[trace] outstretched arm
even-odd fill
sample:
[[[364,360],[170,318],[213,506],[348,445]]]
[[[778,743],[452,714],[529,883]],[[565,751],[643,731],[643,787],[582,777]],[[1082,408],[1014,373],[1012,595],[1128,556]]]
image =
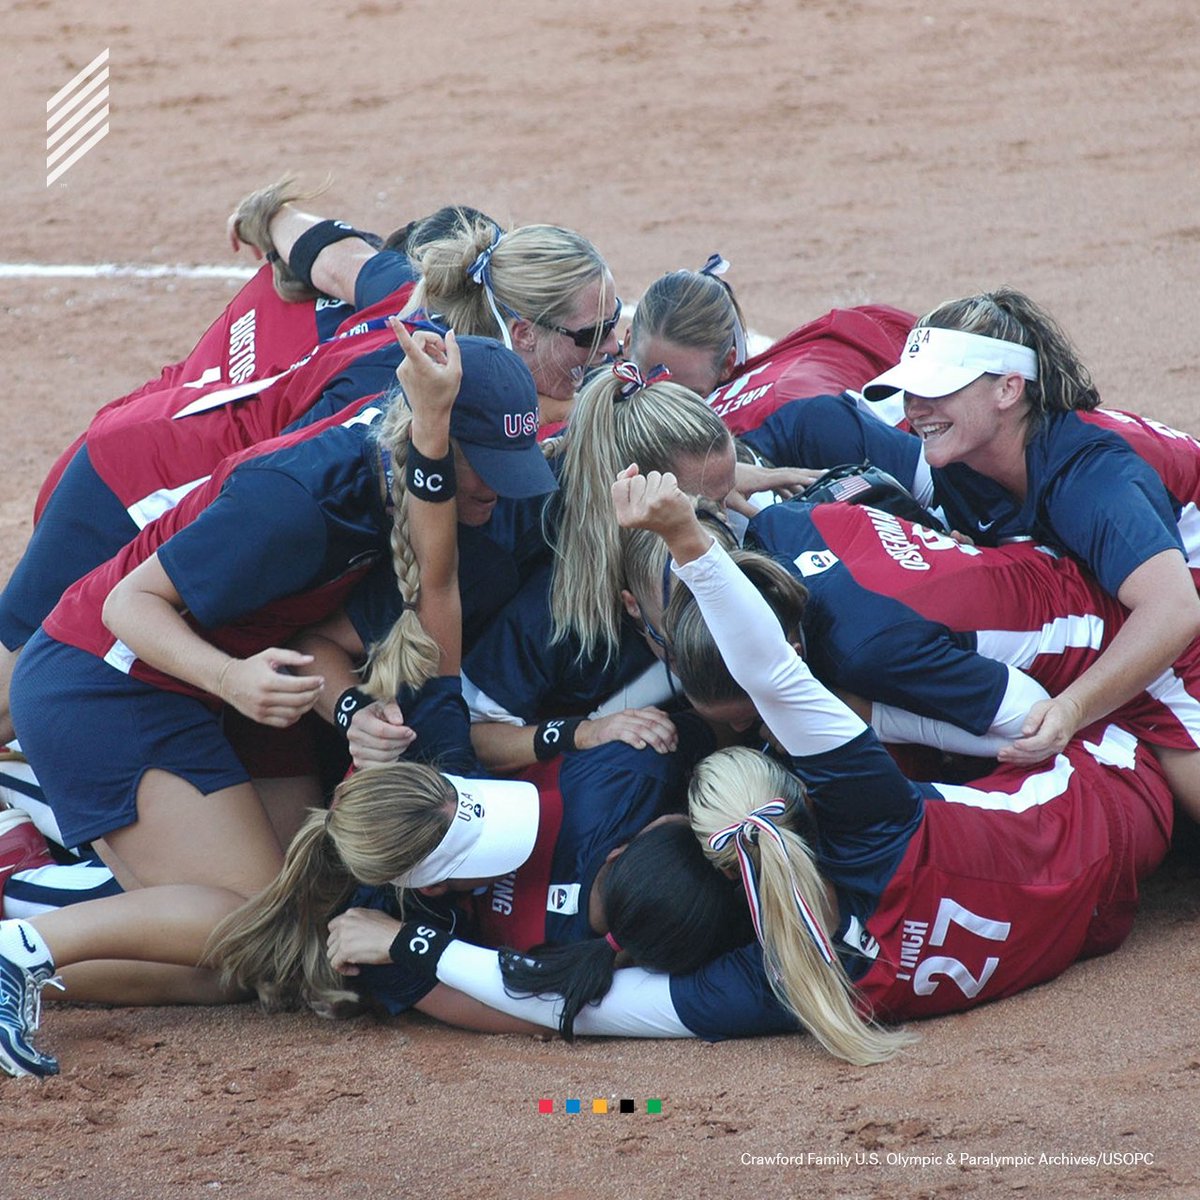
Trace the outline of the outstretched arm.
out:
[[[322,293],[354,304],[356,279],[364,264],[376,255],[377,249],[348,225],[337,233],[350,233],[322,246],[302,272],[292,272],[292,254],[300,237],[327,221],[322,217],[299,208],[296,202],[314,200],[319,193],[305,194],[298,189],[294,180],[287,177],[251,193],[242,200],[227,220],[227,232],[235,252],[242,245],[250,246],[256,257],[276,255],[276,287],[285,300],[300,300]]]

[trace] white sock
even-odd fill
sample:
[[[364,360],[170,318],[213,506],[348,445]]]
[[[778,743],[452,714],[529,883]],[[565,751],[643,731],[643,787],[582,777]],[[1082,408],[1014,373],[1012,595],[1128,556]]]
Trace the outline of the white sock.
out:
[[[19,966],[26,968],[31,968],[48,964],[53,966],[52,955],[45,941],[32,924],[23,920],[2,920],[0,924],[0,955]]]

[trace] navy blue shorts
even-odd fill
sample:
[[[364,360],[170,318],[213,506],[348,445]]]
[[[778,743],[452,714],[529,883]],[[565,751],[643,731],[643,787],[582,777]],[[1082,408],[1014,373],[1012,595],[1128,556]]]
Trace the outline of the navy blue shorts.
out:
[[[14,672],[11,693],[12,715],[22,749],[36,773],[67,845],[78,845],[133,824],[137,820],[136,793],[144,772],[159,768],[182,779],[206,795],[249,781],[249,776],[220,727],[219,716],[195,698],[151,686],[126,675],[91,654],[56,641],[39,629],[26,645]]]
[[[114,493],[92,467],[85,444],[74,455],[55,488],[21,558],[0,597],[0,641],[9,650],[17,650],[27,642],[69,586],[114,555],[137,536],[138,528]]]

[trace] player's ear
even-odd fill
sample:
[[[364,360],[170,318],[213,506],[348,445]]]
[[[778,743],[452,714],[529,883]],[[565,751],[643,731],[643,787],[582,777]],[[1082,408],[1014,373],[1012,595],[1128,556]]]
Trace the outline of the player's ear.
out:
[[[535,348],[537,336],[536,329],[532,322],[523,318],[517,318],[510,328],[510,338],[514,350],[530,352]]]
[[[997,405],[1000,411],[1007,411],[1024,403],[1026,391],[1025,379],[1017,373],[1009,373],[998,380]]]
[[[727,351],[722,363],[720,377],[718,384],[723,383],[730,379],[737,364],[737,349],[735,345]]]
[[[636,621],[641,620],[642,614],[638,603],[632,592],[627,589],[621,589],[620,592],[621,601],[627,614]]]

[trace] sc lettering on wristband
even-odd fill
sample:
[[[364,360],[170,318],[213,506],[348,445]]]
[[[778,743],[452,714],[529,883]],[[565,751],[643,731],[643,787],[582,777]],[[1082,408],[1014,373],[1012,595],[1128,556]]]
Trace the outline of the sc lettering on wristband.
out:
[[[534,751],[537,761],[548,761],[563,753],[572,751],[576,749],[575,735],[578,728],[586,718],[580,717],[571,717],[545,721],[537,727],[534,738]]]
[[[432,983],[437,981],[436,971],[438,962],[454,937],[450,932],[433,925],[418,924],[403,926],[390,945],[389,956],[394,963],[411,971],[416,975]]]
[[[352,687],[345,690],[339,697],[335,705],[333,715],[333,723],[341,731],[344,736],[348,736],[352,721],[356,713],[374,702],[374,698],[357,687]]]
[[[406,485],[409,495],[433,504],[452,500],[456,493],[456,481],[453,451],[439,459],[429,459],[409,443],[406,459]]]

